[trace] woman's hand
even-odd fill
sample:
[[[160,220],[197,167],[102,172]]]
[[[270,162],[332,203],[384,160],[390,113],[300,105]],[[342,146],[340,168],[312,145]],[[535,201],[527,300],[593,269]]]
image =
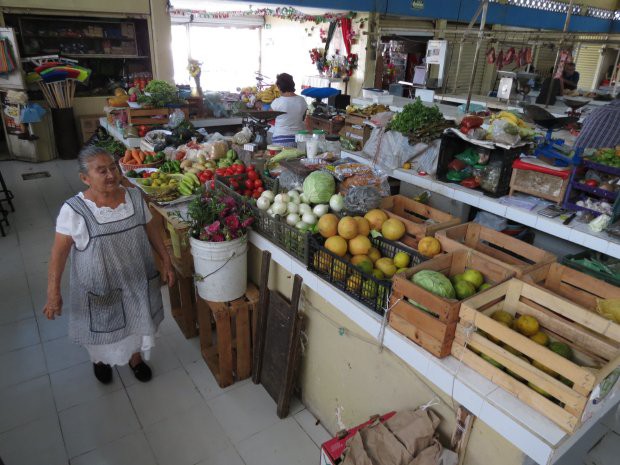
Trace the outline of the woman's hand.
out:
[[[56,316],[61,316],[62,312],[62,307],[63,303],[62,298],[60,294],[55,294],[57,295],[48,296],[46,304],[43,310],[44,315],[50,320],[54,320]]]
[[[176,279],[176,275],[175,270],[171,262],[169,260],[163,265],[164,267],[164,272],[163,279],[166,284],[170,287],[174,286]]]

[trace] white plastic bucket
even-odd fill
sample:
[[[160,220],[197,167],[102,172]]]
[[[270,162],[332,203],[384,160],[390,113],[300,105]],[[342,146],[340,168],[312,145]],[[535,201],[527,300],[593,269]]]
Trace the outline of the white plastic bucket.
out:
[[[227,302],[242,297],[245,293],[247,286],[247,237],[246,236],[231,241],[219,242],[208,242],[190,238],[191,252],[194,260],[195,276],[195,281],[198,293],[202,299],[214,302]]]

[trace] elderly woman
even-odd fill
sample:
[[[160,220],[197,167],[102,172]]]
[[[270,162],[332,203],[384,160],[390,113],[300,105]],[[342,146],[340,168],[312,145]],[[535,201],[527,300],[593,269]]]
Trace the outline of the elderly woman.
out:
[[[306,116],[307,108],[307,104],[304,98],[295,94],[295,83],[292,76],[286,73],[277,75],[276,84],[281,93],[281,97],[276,98],[271,104],[271,109],[275,111],[281,111],[285,113],[276,118],[273,133],[272,144],[288,147],[296,146],[295,137],[297,132],[305,129],[304,121]]]
[[[102,148],[88,147],[78,155],[80,178],[88,186],[86,190],[67,200],[61,209],[57,221],[55,239],[49,264],[47,302],[43,311],[50,320],[61,315],[63,304],[60,290],[63,271],[70,254],[71,258],[69,313],[69,338],[86,348],[94,365],[96,379],[105,384],[112,381],[112,365],[129,365],[138,380],[144,382],[152,378],[151,370],[141,356],[148,360],[149,351],[154,345],[154,337],[164,316],[160,286],[160,277],[153,260],[151,245],[163,262],[165,273],[164,279],[171,286],[175,280],[170,258],[139,190],[120,186],[122,177],[114,158]]]

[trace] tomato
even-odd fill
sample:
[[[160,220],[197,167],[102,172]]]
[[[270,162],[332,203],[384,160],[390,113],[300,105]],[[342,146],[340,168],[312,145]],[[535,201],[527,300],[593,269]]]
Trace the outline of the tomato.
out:
[[[247,167],[247,171],[255,171],[255,167],[254,165],[250,165]]]
[[[233,170],[230,168],[226,168],[225,172],[225,176],[233,176],[231,175],[235,174]]]
[[[598,187],[599,184],[597,180],[593,179],[587,179],[586,181],[585,179],[585,184],[590,187]]]
[[[250,189],[246,189],[243,193],[244,196],[247,197],[251,197],[252,195],[252,191]]]
[[[254,182],[253,180],[249,179],[248,179],[244,182],[246,188],[251,190],[252,189],[255,187]]]
[[[224,176],[226,172],[226,169],[224,168],[217,168],[215,172],[217,176]]]
[[[245,167],[242,165],[233,165],[234,169],[236,173],[241,174],[245,172]]]
[[[252,198],[256,199],[260,198],[261,195],[262,194],[257,191],[254,191],[252,195]]]
[[[265,189],[263,187],[259,187],[255,189],[255,192],[259,192],[257,193],[261,194],[263,193]]]
[[[209,170],[206,170],[204,173],[206,179],[210,180],[212,179],[214,174],[213,171]]]
[[[210,189],[213,189],[211,190],[215,189],[215,181],[211,181],[210,184]]]
[[[262,187],[263,185],[263,183],[261,179],[256,179],[254,182],[254,186],[255,188]]]
[[[233,189],[237,190],[239,188],[239,184],[236,179],[232,179],[231,181],[230,179],[230,185]]]
[[[258,174],[254,171],[248,171],[247,175],[249,179],[253,181],[259,178]]]
[[[151,175],[151,173],[146,171],[144,172],[142,172],[142,178],[149,178]]]

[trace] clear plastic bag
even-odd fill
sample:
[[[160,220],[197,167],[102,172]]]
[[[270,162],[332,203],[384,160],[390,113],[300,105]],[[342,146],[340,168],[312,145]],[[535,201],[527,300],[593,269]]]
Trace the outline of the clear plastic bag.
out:
[[[500,119],[498,119],[493,121],[489,128],[489,129],[493,142],[510,145],[516,145],[520,141],[519,130],[517,126],[507,121]]]
[[[490,162],[482,172],[480,179],[480,184],[481,188],[489,192],[495,193],[498,189],[501,176],[503,162],[499,160],[495,160],[497,161]]]
[[[235,134],[232,138],[232,142],[235,144],[240,145],[245,145],[243,144],[249,143],[252,137],[252,131],[247,127],[243,127],[242,130]]]
[[[344,199],[345,209],[348,215],[353,216],[359,215],[362,216],[371,209],[375,209],[380,207],[382,196],[381,190],[374,186],[352,186],[347,192]]]
[[[288,169],[283,168],[281,172],[278,177],[279,183],[280,188],[287,191],[298,189],[302,189],[303,187],[304,176],[299,175]]]
[[[168,127],[171,128],[175,128],[179,126],[185,119],[185,115],[183,111],[181,109],[177,108],[170,114],[169,118]]]

